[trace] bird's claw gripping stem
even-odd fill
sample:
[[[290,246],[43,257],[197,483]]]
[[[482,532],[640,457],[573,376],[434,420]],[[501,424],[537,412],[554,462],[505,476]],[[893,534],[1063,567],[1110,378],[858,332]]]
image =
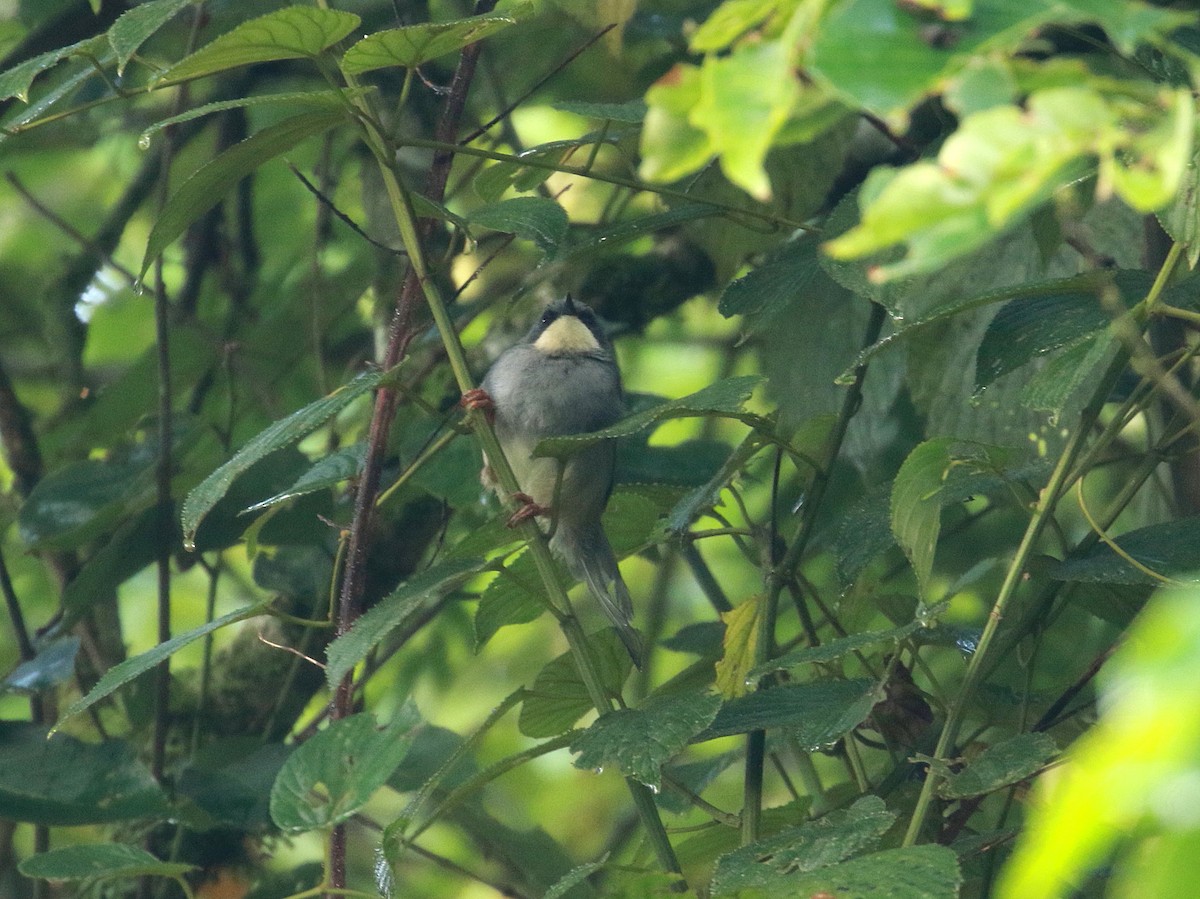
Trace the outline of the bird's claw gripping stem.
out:
[[[483,388],[474,388],[462,394],[460,404],[464,409],[482,411],[490,425],[495,423],[495,404],[490,395]]]
[[[537,503],[527,494],[519,492],[512,495],[513,499],[522,505],[507,519],[507,527],[514,528],[534,517],[548,514],[550,509]]]

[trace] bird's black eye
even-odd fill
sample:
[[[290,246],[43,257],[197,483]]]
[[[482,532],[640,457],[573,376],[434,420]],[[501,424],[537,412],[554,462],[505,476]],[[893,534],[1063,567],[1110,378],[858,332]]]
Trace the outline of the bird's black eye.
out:
[[[539,323],[543,326],[548,326],[558,317],[557,313],[552,310],[548,309],[543,313]]]

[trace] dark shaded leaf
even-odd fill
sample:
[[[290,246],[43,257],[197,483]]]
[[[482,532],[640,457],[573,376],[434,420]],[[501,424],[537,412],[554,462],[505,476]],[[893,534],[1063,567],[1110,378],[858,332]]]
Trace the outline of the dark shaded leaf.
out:
[[[757,678],[774,671],[785,670],[803,665],[833,661],[852,652],[882,643],[894,643],[907,638],[922,627],[921,622],[913,622],[902,627],[886,630],[861,633],[829,641],[814,647],[803,647],[774,658],[752,670],[750,677]]]
[[[69,846],[32,856],[23,860],[18,868],[27,877],[59,880],[68,880],[132,878],[148,875],[153,876],[178,877],[194,869],[193,865],[161,861],[144,849],[126,844],[108,843]]]
[[[827,680],[762,689],[726,703],[719,712],[710,726],[696,737],[696,742],[763,729],[788,728],[805,747],[822,747],[834,742],[844,734],[867,719],[873,705],[882,697],[874,681],[863,679]]]
[[[269,807],[271,789],[283,765],[296,747],[279,743],[262,744],[257,738],[231,738],[216,741],[202,748],[180,773],[177,785],[178,794],[192,803],[217,824],[249,832],[261,831],[272,826]]]
[[[1053,569],[1052,576],[1061,580],[1126,584],[1161,584],[1163,578],[1193,581],[1200,579],[1200,515],[1130,531],[1113,540],[1118,547],[1146,570],[1140,570],[1104,543],[1098,543],[1084,554],[1071,556]]]
[[[517,197],[494,202],[474,210],[466,216],[467,223],[503,233],[510,233],[533,242],[544,252],[554,250],[566,235],[569,225],[567,213],[558,203],[551,199],[539,197]]]
[[[886,809],[882,800],[874,796],[859,798],[849,809],[834,811],[814,820],[750,844],[723,856],[718,861],[710,887],[714,896],[729,895],[744,889],[780,887],[794,879],[796,875],[838,863],[875,843],[896,819],[896,814]]]
[[[80,645],[80,638],[75,635],[67,635],[48,642],[40,646],[35,657],[21,663],[0,684],[0,692],[7,690],[29,693],[37,693],[66,681],[74,675],[74,661]]]
[[[1059,752],[1053,739],[1045,733],[1023,733],[988,747],[976,758],[970,761],[962,771],[949,777],[940,784],[938,791],[944,798],[953,799],[986,794],[1029,778],[1040,770]]]
[[[168,810],[166,797],[128,743],[113,740],[95,744],[84,743],[68,735],[56,734],[48,738],[45,728],[28,723],[0,722],[0,818],[54,826],[75,826],[165,816]]]

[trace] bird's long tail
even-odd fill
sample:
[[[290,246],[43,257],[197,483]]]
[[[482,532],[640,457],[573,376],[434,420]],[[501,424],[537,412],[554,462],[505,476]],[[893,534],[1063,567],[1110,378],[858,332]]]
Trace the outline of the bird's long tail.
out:
[[[614,552],[601,527],[597,527],[584,533],[573,533],[562,528],[560,522],[560,527],[552,542],[575,577],[586,585],[606,616],[616,628],[619,637],[638,668],[643,665],[644,651],[642,639],[632,624],[633,612],[632,599],[621,575]]]

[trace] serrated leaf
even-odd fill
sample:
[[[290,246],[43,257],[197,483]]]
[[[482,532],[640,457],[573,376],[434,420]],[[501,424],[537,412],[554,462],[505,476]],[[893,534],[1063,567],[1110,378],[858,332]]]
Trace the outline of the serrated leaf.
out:
[[[557,880],[543,896],[542,899],[561,899],[569,893],[573,888],[587,880],[592,874],[604,867],[607,861],[607,853],[600,861],[577,866]]]
[[[804,665],[831,662],[853,652],[882,643],[897,642],[906,638],[922,628],[921,623],[915,621],[902,627],[885,630],[855,634],[823,643],[817,646],[797,649],[770,660],[755,668],[750,673],[750,678],[758,678],[775,671],[791,669]]]
[[[425,62],[458,50],[517,23],[517,18],[510,14],[488,14],[452,21],[420,24],[377,32],[362,39],[347,50],[340,63],[344,72],[353,75],[388,67],[415,67]]]
[[[761,379],[758,375],[750,375],[724,379],[690,395],[676,400],[666,401],[630,416],[605,429],[587,434],[550,438],[540,441],[532,455],[566,458],[601,440],[628,436],[643,429],[670,419],[684,417],[719,416],[738,419],[745,418],[744,405]]]
[[[1080,289],[1024,296],[1006,303],[988,325],[976,354],[976,387],[982,388],[1035,358],[1078,343],[1082,339],[1108,328],[1113,317],[1101,304],[1098,294],[1104,285],[1096,285],[1094,289]],[[1127,303],[1135,302],[1146,294],[1152,284],[1149,276],[1142,272],[1118,272],[1114,283]]]
[[[104,843],[68,846],[31,856],[21,861],[18,868],[25,877],[59,880],[68,880],[131,878],[143,876],[160,876],[176,878],[195,869],[194,865],[161,861],[145,849],[127,844]]]
[[[553,251],[567,234],[569,223],[566,211],[555,200],[539,197],[517,197],[494,202],[474,210],[465,217],[468,223],[504,233],[510,233],[533,242],[545,252]]]
[[[955,852],[948,847],[936,845],[921,845],[911,847],[885,850],[845,861],[835,865],[807,872],[769,884],[763,891],[764,896],[791,899],[798,896],[834,895],[842,899],[958,899],[962,878]]]
[[[723,698],[730,699],[745,695],[749,691],[748,680],[749,671],[753,666],[763,600],[761,596],[754,596],[745,600],[733,609],[720,615],[725,627],[722,643],[723,655],[716,665],[715,687]]]
[[[0,819],[52,826],[94,825],[141,818],[149,819],[168,814],[167,798],[129,744],[114,739],[90,745],[64,733],[48,736],[45,727],[28,723],[0,721]]]
[[[524,553],[509,563],[487,587],[482,594],[474,619],[475,645],[477,651],[491,639],[502,627],[533,622],[546,611],[545,599],[541,592],[542,584],[537,567],[529,553]],[[556,566],[556,572],[560,583],[565,589],[570,587],[570,580],[561,568]]]
[[[82,54],[95,55],[102,60],[101,48],[107,49],[107,44],[103,35],[83,40],[71,45],[46,52],[27,60],[0,74],[0,100],[16,97],[24,102],[28,102],[28,92],[34,80],[38,75],[62,61],[78,53]],[[90,76],[91,72],[87,72],[84,77]],[[8,122],[9,127],[16,123]]]
[[[1159,213],[1158,218],[1164,229],[1174,241],[1186,247],[1189,266],[1194,269],[1200,259],[1200,152],[1193,155],[1192,160],[1185,173],[1178,191],[1173,201]]]
[[[107,671],[85,696],[74,702],[60,718],[54,729],[61,727],[65,721],[90,707],[136,677],[152,668],[184,647],[225,626],[264,614],[269,604],[261,603],[242,608],[226,614],[158,645],[146,652],[125,660]]]
[[[1160,576],[1156,578],[1133,565],[1106,544],[1100,542],[1082,555],[1072,555],[1053,569],[1052,576],[1059,580],[1127,584],[1160,584],[1162,578],[1190,581],[1200,580],[1200,515],[1137,529],[1124,533],[1113,540],[1123,553],[1131,557],[1145,569]]]
[[[802,684],[789,684],[761,690],[727,702],[707,729],[697,736],[696,742],[757,730],[787,728],[805,747],[822,747],[832,743],[865,720],[876,702],[882,697],[876,683],[865,679],[825,680]]]
[[[1051,424],[1056,423],[1072,397],[1083,384],[1091,382],[1096,369],[1110,357],[1116,344],[1114,336],[1107,330],[1081,340],[1075,345],[1066,349],[1047,362],[1045,366],[1035,373],[1021,390],[1020,401],[1029,408],[1049,413]]]
[[[335,415],[356,398],[376,388],[385,377],[385,372],[369,371],[358,375],[354,380],[286,417],[273,423],[249,441],[230,459],[218,468],[188,494],[182,506],[181,520],[186,541],[194,538],[197,529],[207,513],[223,498],[236,478],[262,458],[302,438]]]
[[[960,772],[952,775],[939,785],[938,792],[943,798],[952,799],[983,795],[1026,779],[1037,773],[1059,752],[1053,739],[1044,733],[1024,733],[1000,742],[986,749]]]
[[[622,774],[656,789],[660,786],[662,766],[685,748],[693,737],[711,722],[721,704],[720,696],[707,692],[653,696],[637,708],[618,709],[599,718],[570,744],[570,750],[578,754],[574,765],[589,771],[614,765]]]
[[[395,714],[387,726],[379,729],[372,714],[364,713],[335,721],[298,747],[283,765],[271,790],[270,813],[276,825],[286,832],[302,832],[332,826],[346,820],[362,807],[387,780],[403,760],[411,745],[420,718],[413,703],[407,701]]]
[[[318,491],[331,488],[358,475],[362,466],[366,448],[365,443],[361,442],[345,447],[318,460],[287,489],[249,507],[244,512],[248,513],[257,511]]]
[[[711,885],[712,896],[730,895],[745,889],[780,887],[800,874],[836,864],[877,842],[896,819],[896,813],[887,810],[881,798],[873,796],[860,797],[849,809],[832,811],[821,817],[742,847],[718,859]]]
[[[429,598],[451,592],[488,565],[486,558],[448,558],[412,577],[356,620],[349,631],[335,639],[327,649],[326,682],[334,688],[343,677],[394,629],[413,613],[421,608]]]
[[[127,64],[143,43],[185,7],[191,4],[192,0],[151,0],[133,8],[120,15],[107,32],[109,42],[117,55],[118,74],[122,74]]]
[[[172,84],[250,64],[300,58],[314,58],[359,26],[361,19],[352,13],[314,7],[290,6],[242,23],[168,69],[158,80],[157,85]]]
[[[763,322],[769,322],[773,316],[806,292],[811,290],[818,278],[827,277],[821,263],[818,252],[819,244],[815,239],[805,237],[785,243],[746,275],[731,282],[724,291],[717,308],[726,318],[735,315],[760,317]]]
[[[544,666],[527,692],[519,716],[519,730],[526,736],[540,738],[556,736],[570,729],[577,720],[594,707],[576,666],[571,651],[559,656]],[[602,686],[612,695],[618,695],[632,668],[632,660],[614,630],[609,628],[590,635],[588,642],[598,669]]]
[[[154,135],[168,127],[227,110],[258,107],[279,107],[304,106],[328,109],[344,109],[343,97],[348,96],[360,96],[367,92],[363,90],[339,92],[332,90],[282,92],[271,94],[262,94],[208,103],[158,121],[143,130],[139,138],[139,145],[146,146]]]
[[[308,137],[322,133],[345,119],[344,110],[333,108],[299,115],[267,127],[223,152],[196,171],[167,201],[149,235],[139,277],[144,277],[152,262],[194,221],[213,207],[240,181],[270,159],[290,149]]]

